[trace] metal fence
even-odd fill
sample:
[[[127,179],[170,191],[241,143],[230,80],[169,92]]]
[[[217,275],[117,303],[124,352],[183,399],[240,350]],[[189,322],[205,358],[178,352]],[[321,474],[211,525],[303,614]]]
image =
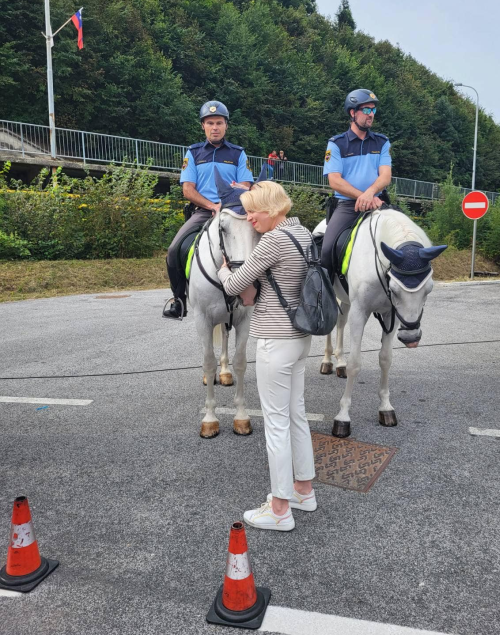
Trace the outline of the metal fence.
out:
[[[81,161],[85,164],[90,163],[107,164],[112,163],[143,166],[149,166],[153,169],[179,173],[188,147],[184,146],[62,128],[56,128],[56,153],[58,158]],[[42,155],[50,157],[50,128],[46,126],[0,120],[0,150],[18,153],[23,157]],[[282,182],[328,188],[328,180],[323,175],[323,166],[288,161],[284,162],[274,161],[274,165],[270,165],[266,157],[248,156],[249,164],[253,173],[258,174],[265,165],[269,178],[273,178]],[[407,197],[417,200],[424,199],[433,200],[440,197],[439,186],[434,183],[397,177],[393,177],[392,182],[396,195]],[[492,203],[500,194],[495,192],[485,192]],[[464,194],[472,190],[465,188],[461,188]]]

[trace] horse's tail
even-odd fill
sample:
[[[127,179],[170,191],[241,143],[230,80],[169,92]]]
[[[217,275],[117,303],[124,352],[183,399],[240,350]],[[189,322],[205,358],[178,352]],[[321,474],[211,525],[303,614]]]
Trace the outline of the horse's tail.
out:
[[[213,332],[213,345],[219,347],[223,346],[222,345],[222,326],[223,325],[219,324],[214,327]]]

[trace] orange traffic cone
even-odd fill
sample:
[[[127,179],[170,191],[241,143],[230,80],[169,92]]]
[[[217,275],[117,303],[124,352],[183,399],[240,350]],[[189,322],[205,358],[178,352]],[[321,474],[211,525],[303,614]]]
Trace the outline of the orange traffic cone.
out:
[[[240,522],[236,522],[231,526],[225,578],[224,583],[219,590],[206,619],[210,623],[252,629],[261,627],[271,594],[268,588],[256,587],[248,556],[248,550],[244,525]]]
[[[34,588],[58,566],[60,562],[46,559],[40,556],[32,522],[28,501],[26,497],[22,496],[15,499],[13,509],[11,529],[11,540],[8,548],[7,563],[0,571],[0,588],[23,592],[29,592]]]

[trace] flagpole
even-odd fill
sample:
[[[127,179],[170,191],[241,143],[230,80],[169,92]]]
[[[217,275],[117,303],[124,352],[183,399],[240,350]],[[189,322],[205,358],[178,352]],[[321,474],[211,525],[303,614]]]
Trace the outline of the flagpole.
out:
[[[47,79],[48,99],[49,117],[50,139],[51,158],[56,158],[56,141],[55,118],[54,97],[53,86],[52,54],[51,49],[53,45],[53,38],[50,19],[50,0],[45,0],[45,13],[46,33],[45,33],[47,53]]]

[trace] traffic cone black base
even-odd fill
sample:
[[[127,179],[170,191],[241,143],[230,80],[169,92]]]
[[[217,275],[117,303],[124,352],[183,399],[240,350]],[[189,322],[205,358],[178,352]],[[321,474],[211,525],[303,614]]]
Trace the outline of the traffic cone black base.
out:
[[[0,589],[8,590],[26,593],[31,591],[33,589],[44,579],[57,568],[59,562],[55,560],[51,560],[41,557],[41,566],[30,574],[19,576],[13,576],[6,573],[6,565],[0,571]]]
[[[257,598],[256,604],[248,609],[243,611],[233,611],[226,608],[223,604],[222,600],[223,584],[219,590],[206,618],[207,622],[214,624],[230,626],[237,628],[258,629],[262,624],[271,595],[270,589],[256,586]]]

